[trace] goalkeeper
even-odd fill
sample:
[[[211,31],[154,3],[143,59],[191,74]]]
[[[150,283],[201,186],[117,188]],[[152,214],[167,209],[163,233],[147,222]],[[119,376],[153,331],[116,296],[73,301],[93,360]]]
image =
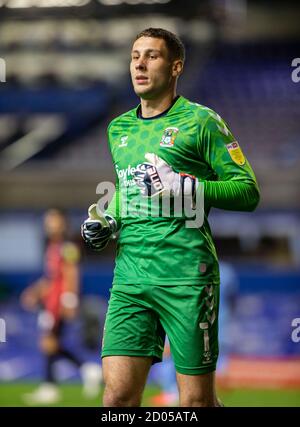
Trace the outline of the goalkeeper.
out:
[[[183,70],[185,56],[184,47],[179,38],[165,29],[149,28],[138,34],[132,47],[130,69],[134,91],[140,97],[140,105],[114,119],[108,127],[108,139],[116,174],[116,191],[106,211],[101,213],[95,206],[91,207],[89,217],[82,226],[82,237],[95,250],[103,250],[109,240],[119,234],[113,284],[106,318],[102,351],[105,388],[103,400],[104,406],[139,406],[151,364],[162,360],[165,336],[169,337],[170,347],[176,370],[180,406],[220,406],[215,389],[215,373],[218,351],[219,270],[217,256],[208,221],[210,207],[242,211],[254,211],[259,201],[259,191],[254,174],[238,143],[221,117],[212,110],[175,94],[177,81]],[[187,199],[195,213],[203,197],[204,201],[203,222],[197,227],[187,226],[185,210],[181,216],[174,214],[174,207],[178,199],[183,205]],[[170,200],[170,214],[166,215],[161,206],[163,199]],[[150,204],[158,206],[158,214],[149,211]]]

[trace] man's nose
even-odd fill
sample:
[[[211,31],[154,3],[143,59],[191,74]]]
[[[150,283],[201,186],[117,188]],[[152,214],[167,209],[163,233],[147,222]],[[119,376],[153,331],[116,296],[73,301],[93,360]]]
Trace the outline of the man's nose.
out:
[[[136,64],[135,66],[136,70],[142,70],[143,68],[143,71],[146,67],[145,61],[143,59],[139,59]]]

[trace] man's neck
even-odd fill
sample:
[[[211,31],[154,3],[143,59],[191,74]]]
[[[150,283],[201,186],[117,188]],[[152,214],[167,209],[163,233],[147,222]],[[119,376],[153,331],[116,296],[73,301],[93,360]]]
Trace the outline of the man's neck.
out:
[[[173,91],[159,98],[154,99],[150,100],[141,99],[141,114],[143,118],[149,118],[155,116],[156,116],[162,113],[170,107],[176,95],[175,91]]]

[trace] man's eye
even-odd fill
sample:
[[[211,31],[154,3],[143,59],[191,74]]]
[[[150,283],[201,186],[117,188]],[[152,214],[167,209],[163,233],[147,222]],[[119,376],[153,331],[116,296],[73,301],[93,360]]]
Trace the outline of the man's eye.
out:
[[[151,60],[152,59],[156,59],[158,57],[154,55],[150,55]]]

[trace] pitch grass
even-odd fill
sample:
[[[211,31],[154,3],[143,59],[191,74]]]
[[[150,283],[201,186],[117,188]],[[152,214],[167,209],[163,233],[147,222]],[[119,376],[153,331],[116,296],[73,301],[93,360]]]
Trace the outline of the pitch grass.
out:
[[[222,400],[226,406],[249,407],[253,407],[257,406],[262,407],[291,407],[293,406],[300,407],[300,390],[260,390],[237,389],[233,390],[219,390],[218,395]],[[22,399],[23,394],[33,391],[37,384],[31,383],[19,383],[3,384],[0,384],[0,407],[10,406],[17,407],[26,406]],[[89,400],[83,398],[80,384],[65,384],[61,385],[62,399],[58,404],[52,406],[68,407],[101,406],[102,392],[97,399]],[[142,406],[153,406],[150,398],[159,393],[159,388],[152,386],[147,386],[144,395]]]

